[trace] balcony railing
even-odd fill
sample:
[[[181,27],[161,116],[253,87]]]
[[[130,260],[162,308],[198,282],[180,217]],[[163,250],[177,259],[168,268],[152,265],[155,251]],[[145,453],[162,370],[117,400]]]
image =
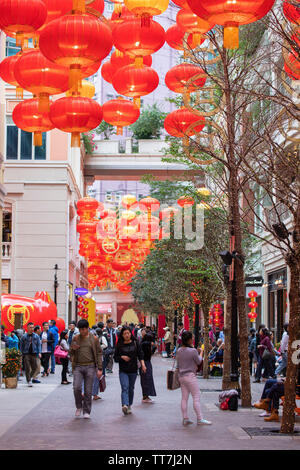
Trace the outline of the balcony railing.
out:
[[[10,260],[11,256],[11,250],[12,246],[11,242],[3,242],[2,245],[2,259]]]

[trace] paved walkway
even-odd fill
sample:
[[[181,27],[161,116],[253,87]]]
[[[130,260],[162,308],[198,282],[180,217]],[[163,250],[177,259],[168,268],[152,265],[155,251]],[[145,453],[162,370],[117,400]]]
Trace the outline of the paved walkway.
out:
[[[103,395],[103,399],[93,403],[92,420],[74,419],[74,404],[72,390],[72,385],[60,386],[60,370],[58,366],[56,374],[42,380],[42,382],[29,389],[22,381],[16,390],[0,390],[0,449],[47,449],[73,449],[137,450],[148,449],[152,450],[229,449],[299,449],[300,437],[279,436],[265,437],[250,437],[242,428],[247,427],[260,427],[279,428],[278,423],[266,423],[259,416],[259,410],[251,409],[241,409],[237,412],[220,411],[215,404],[218,400],[219,392],[207,391],[221,388],[221,380],[214,378],[207,380],[199,379],[199,387],[204,390],[201,396],[203,412],[206,418],[213,422],[213,426],[207,426],[183,428],[181,423],[180,404],[180,390],[166,391],[166,373],[171,361],[156,356],[153,360],[156,387],[158,395],[155,404],[141,404],[141,388],[137,380],[133,415],[125,417],[121,414],[120,389],[116,364],[113,374],[107,376],[107,390]],[[253,384],[253,400],[258,399],[264,384]],[[190,401],[190,418],[194,419],[192,407]],[[300,418],[297,418],[298,429],[300,426]]]

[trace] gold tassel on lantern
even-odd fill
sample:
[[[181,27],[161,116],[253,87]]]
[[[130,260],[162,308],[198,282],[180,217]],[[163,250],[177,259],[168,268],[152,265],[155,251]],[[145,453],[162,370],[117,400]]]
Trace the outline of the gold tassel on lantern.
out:
[[[23,47],[24,43],[24,34],[21,32],[17,32],[16,35],[16,46],[21,47]]]
[[[23,99],[23,88],[22,88],[18,86],[17,88],[16,86],[16,98],[19,99]]]
[[[76,12],[84,13],[85,11],[85,0],[73,0],[73,11],[78,11]]]
[[[224,48],[229,49],[238,49],[239,45],[239,28],[237,23],[227,23],[224,28]]]
[[[78,92],[79,88],[79,82],[81,82],[81,66],[78,64],[73,64],[70,66],[69,79],[69,83],[70,89],[75,90],[73,91]]]
[[[133,101],[136,106],[140,109],[141,102],[140,97],[134,97]]]
[[[43,143],[42,134],[41,132],[34,132],[34,146],[42,146]]]
[[[124,53],[121,51],[117,49],[115,49],[116,57],[120,57],[120,58],[124,56]]]
[[[114,12],[119,15],[122,13],[122,4],[120,3],[114,3]]]
[[[49,95],[46,93],[40,93],[39,96],[38,107],[38,111],[42,113],[49,112],[50,108]]]
[[[121,126],[117,126],[117,130],[116,135],[123,135],[123,127]]]
[[[71,137],[71,147],[75,147],[80,148],[80,133],[78,132],[72,132]]]
[[[193,48],[194,48],[200,45],[201,43],[201,34],[199,33],[193,33],[192,38],[192,44]]]
[[[134,61],[135,67],[136,68],[142,68],[143,66],[143,58],[142,56],[139,56],[135,57],[135,63]]]

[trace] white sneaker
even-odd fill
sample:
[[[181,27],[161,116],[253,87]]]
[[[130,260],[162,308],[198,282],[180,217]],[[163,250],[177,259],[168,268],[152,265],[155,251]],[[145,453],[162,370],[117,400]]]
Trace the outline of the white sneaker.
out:
[[[83,418],[88,419],[90,418],[90,414],[88,413],[83,413]]]
[[[202,420],[197,420],[197,425],[211,425],[212,423],[212,422],[205,419],[200,419]]]
[[[31,381],[30,381],[27,383],[28,387],[33,387],[33,385]]]
[[[132,414],[132,411],[131,406],[129,406],[127,412],[128,414]]]
[[[267,417],[271,415],[271,413],[266,411],[263,411],[260,415],[259,413],[259,417]]]
[[[127,405],[123,405],[122,408],[122,410],[125,416],[126,415],[128,414],[128,406]]]
[[[81,415],[82,410],[80,409],[76,409],[75,416],[77,418],[79,418]]]

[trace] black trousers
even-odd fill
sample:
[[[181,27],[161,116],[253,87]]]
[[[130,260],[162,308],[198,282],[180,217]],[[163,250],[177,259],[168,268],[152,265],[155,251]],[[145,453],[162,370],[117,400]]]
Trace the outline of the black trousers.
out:
[[[68,357],[66,358],[61,358],[60,361],[62,365],[62,376],[61,378],[62,382],[66,382],[67,380],[68,364],[69,360]]]
[[[49,368],[49,362],[51,354],[51,352],[46,352],[48,353],[42,353],[41,356],[41,364],[44,370],[43,372],[47,373],[47,372]]]
[[[169,358],[171,354],[171,343],[169,342],[167,343],[165,343],[165,344],[167,355]]]

